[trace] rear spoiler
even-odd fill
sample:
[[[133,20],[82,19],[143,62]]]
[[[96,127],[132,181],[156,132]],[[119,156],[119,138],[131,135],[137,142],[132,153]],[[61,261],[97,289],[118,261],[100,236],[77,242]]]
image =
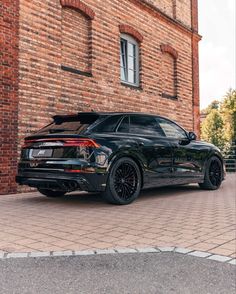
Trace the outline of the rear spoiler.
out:
[[[65,121],[65,122],[70,121],[79,121],[82,123],[86,123],[90,124],[96,121],[101,115],[100,113],[92,112],[78,112],[80,113],[69,115],[59,115],[53,116],[53,119],[55,123],[61,123]]]

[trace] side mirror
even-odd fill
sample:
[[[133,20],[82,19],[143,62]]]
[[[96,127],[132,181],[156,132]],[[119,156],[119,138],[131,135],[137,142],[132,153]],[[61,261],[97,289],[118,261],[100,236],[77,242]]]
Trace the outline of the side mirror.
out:
[[[190,141],[194,141],[197,140],[197,137],[195,133],[193,132],[189,132],[188,136]]]

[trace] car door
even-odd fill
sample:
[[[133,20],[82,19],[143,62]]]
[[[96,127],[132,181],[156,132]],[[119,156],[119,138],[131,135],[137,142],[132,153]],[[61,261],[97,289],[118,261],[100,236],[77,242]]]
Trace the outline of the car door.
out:
[[[152,187],[150,186],[166,185],[169,180],[171,176],[172,164],[172,147],[166,139],[163,132],[161,128],[158,128],[158,124],[154,116],[144,115],[135,115],[129,115],[130,122],[129,127],[129,138],[135,138],[137,144],[138,152],[142,155],[142,160],[145,164],[146,186]],[[127,131],[127,118],[125,118],[118,129],[118,131]]]
[[[175,183],[181,183],[181,179],[185,182],[190,182],[194,179],[203,176],[201,171],[202,167],[202,155],[203,157],[202,151],[197,148],[197,144],[189,139],[188,135],[185,130],[173,122],[167,119],[162,118],[158,118],[158,122],[160,126],[165,134],[167,139],[172,147],[173,160],[172,164],[173,170],[173,178],[180,180]]]

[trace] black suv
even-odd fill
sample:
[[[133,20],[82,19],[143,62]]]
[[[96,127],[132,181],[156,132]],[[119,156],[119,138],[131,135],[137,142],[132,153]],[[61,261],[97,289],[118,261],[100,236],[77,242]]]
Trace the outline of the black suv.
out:
[[[49,197],[60,197],[69,192],[79,190],[93,192],[101,192],[108,202],[116,204],[129,204],[137,198],[142,188],[158,186],[199,183],[200,188],[214,190],[219,188],[225,175],[225,170],[222,156],[218,148],[206,142],[196,141],[196,136],[193,132],[188,133],[181,127],[172,121],[163,117],[148,114],[136,113],[92,113],[80,113],[73,115],[57,116],[53,117],[53,122],[33,135],[26,138],[22,151],[16,180],[19,184],[37,188],[39,192]]]

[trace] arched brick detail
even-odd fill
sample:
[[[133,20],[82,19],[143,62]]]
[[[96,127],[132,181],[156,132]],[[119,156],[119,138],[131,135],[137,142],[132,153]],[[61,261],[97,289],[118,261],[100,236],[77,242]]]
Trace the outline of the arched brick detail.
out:
[[[89,7],[86,4],[79,0],[60,0],[61,2],[62,7],[66,7],[79,10],[80,11],[90,19],[93,20],[95,16],[95,12]]]
[[[143,41],[143,37],[141,33],[139,33],[136,29],[129,25],[124,24],[120,24],[122,25],[119,25],[119,28],[121,33],[125,33],[130,35],[136,39],[137,41],[141,43]]]
[[[161,48],[162,53],[168,53],[172,55],[174,57],[172,58],[178,59],[178,52],[171,46],[167,44],[163,44],[162,43]]]

